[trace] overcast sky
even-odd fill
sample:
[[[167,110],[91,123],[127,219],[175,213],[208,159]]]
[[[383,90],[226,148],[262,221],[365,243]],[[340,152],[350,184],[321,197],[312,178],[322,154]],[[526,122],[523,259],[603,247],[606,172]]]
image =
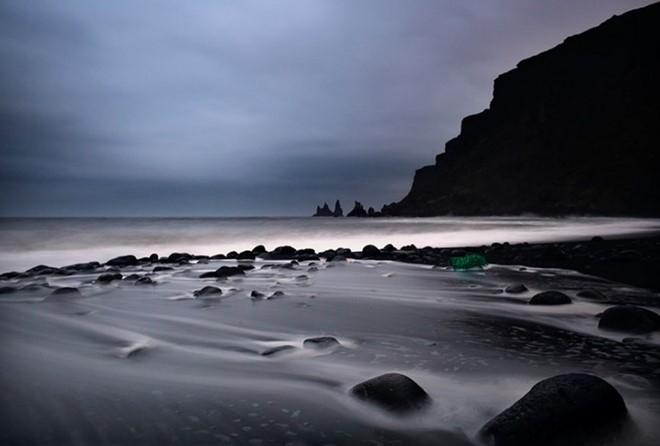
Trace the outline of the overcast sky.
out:
[[[375,0],[97,1],[83,0],[53,1],[1,0],[0,9],[0,215],[43,216],[90,215],[306,215],[320,202],[341,199],[347,209],[355,199],[374,207],[400,199],[408,192],[415,169],[432,162],[446,141],[458,133],[461,117],[487,108],[495,76],[514,67],[517,61],[560,43],[566,37],[596,25],[614,14],[653,2],[640,0]]]

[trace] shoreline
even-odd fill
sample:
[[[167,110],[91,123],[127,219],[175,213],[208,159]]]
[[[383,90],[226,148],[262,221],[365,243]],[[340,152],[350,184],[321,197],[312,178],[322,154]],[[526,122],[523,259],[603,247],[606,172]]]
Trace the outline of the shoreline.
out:
[[[13,271],[0,273],[0,280],[5,281],[45,275],[67,276],[82,272],[105,272],[107,267],[150,264],[184,264],[188,262],[224,259],[242,261],[261,260],[284,260],[307,261],[314,260],[339,261],[347,259],[357,259],[378,260],[430,265],[437,267],[450,267],[450,258],[472,253],[483,255],[489,264],[518,265],[525,267],[556,268],[571,270],[616,282],[656,291],[660,289],[660,234],[633,235],[625,235],[618,237],[614,236],[606,239],[596,236],[589,240],[529,243],[493,243],[489,245],[457,247],[418,247],[414,245],[405,245],[397,248],[390,244],[380,248],[368,244],[359,252],[344,247],[318,252],[310,248],[297,249],[288,245],[280,246],[268,252],[263,245],[241,252],[232,251],[225,254],[207,255],[198,255],[186,253],[173,253],[165,257],[153,254],[148,257],[137,258],[129,254],[104,262],[92,261],[59,267],[38,265],[21,272]]]
[[[481,271],[459,272],[445,265],[452,256],[483,251],[491,263],[497,258],[543,263],[575,262],[583,256],[629,264],[625,271],[650,263],[656,254],[658,237],[549,244],[493,245],[463,249],[366,246],[358,252],[342,250],[315,251],[282,246],[267,252],[263,245],[247,251],[209,256],[180,253],[139,258],[132,255],[56,268],[40,265],[22,273],[0,274],[3,306],[1,329],[5,378],[0,383],[8,400],[25,401],[25,405],[9,405],[6,412],[7,428],[0,437],[8,444],[59,444],[76,440],[92,444],[102,442],[98,433],[84,426],[104,426],[104,438],[118,444],[161,444],[176,435],[184,444],[248,444],[255,439],[269,439],[259,444],[287,444],[293,436],[306,444],[358,444],[378,439],[384,444],[445,444],[455,446],[477,446],[480,432],[507,414],[506,408],[525,401],[519,397],[542,383],[566,383],[577,388],[611,385],[624,401],[640,433],[620,432],[627,445],[650,446],[658,436],[658,415],[660,344],[657,294],[568,271],[493,265]],[[379,402],[362,399],[361,387],[391,382],[420,388],[424,403],[413,401],[408,407],[415,425]],[[557,401],[543,399],[549,403],[531,407],[531,413],[544,413],[556,407]],[[395,403],[409,401],[406,391],[394,399]],[[595,409],[587,406],[579,413],[593,413]]]

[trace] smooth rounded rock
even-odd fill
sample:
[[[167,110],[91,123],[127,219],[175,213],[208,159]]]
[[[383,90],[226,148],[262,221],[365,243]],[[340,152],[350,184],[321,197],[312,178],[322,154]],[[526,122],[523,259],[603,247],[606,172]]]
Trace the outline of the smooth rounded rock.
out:
[[[170,271],[174,269],[172,267],[164,266],[157,266],[152,269],[153,272],[157,272]]]
[[[243,251],[237,255],[237,260],[254,260],[255,258],[255,254],[251,251],[245,250],[247,251]]]
[[[536,294],[532,297],[529,302],[530,305],[560,305],[569,304],[573,302],[566,294],[556,291],[547,291]]]
[[[380,254],[380,250],[375,246],[370,244],[365,246],[362,249],[362,253],[364,257],[378,257]]]
[[[121,280],[123,276],[122,275],[121,273],[104,273],[97,277],[96,282],[101,283],[109,283],[116,280]]]
[[[121,267],[130,266],[136,265],[138,263],[138,259],[133,255],[124,255],[126,256],[121,256],[113,258],[106,262],[106,265],[113,266]]]
[[[397,373],[387,373],[368,380],[358,384],[351,388],[350,393],[359,399],[378,406],[390,412],[408,412],[416,409],[420,409],[429,404],[431,400],[428,394],[417,383],[407,376]]]
[[[256,290],[252,290],[250,294],[250,297],[253,299],[263,299],[265,296],[265,294]]]
[[[204,273],[199,276],[201,278],[221,278],[233,276],[238,275],[245,275],[243,265],[235,266],[222,266],[215,271]]]
[[[592,375],[575,373],[560,375],[540,381],[523,397],[487,423],[480,431],[480,437],[486,444],[494,446],[510,446],[583,445],[594,441],[620,427],[627,418],[627,410],[623,399],[616,389],[601,378]]]
[[[213,286],[206,286],[202,288],[194,291],[193,294],[196,297],[209,297],[220,296],[222,293],[221,289],[217,287]]]
[[[276,259],[290,259],[296,256],[297,251],[294,247],[287,245],[283,245],[285,246],[280,246],[276,247],[273,251],[269,253],[271,258]]]
[[[154,285],[157,283],[154,281],[149,277],[143,276],[145,277],[141,277],[135,281],[135,285]]]
[[[163,263],[186,263],[190,261],[193,257],[191,254],[187,253],[183,253],[173,252],[175,253],[171,253]]]
[[[267,251],[264,245],[256,245],[252,250],[253,253],[259,255],[257,254],[262,254],[266,252],[268,252]]]
[[[653,331],[660,330],[660,315],[644,308],[632,305],[619,305],[606,309],[600,316],[598,327],[602,329],[617,331],[637,333],[648,333]]]
[[[528,288],[523,284],[514,284],[507,286],[504,291],[510,294],[519,294],[528,291]]]

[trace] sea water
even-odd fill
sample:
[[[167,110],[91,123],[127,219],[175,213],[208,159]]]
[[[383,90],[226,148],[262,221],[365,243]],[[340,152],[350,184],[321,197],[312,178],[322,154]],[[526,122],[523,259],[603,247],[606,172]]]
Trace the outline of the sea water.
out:
[[[582,217],[560,218],[516,217],[437,217],[429,218],[146,218],[0,219],[0,272],[26,269],[39,264],[58,266],[95,260],[102,262],[119,255],[130,254],[145,256],[155,252],[163,256],[175,251],[209,255],[250,249],[261,243],[268,249],[287,244],[297,248],[332,249],[342,247],[358,250],[368,243],[381,247],[390,242],[398,247],[412,243],[419,247],[430,246],[438,247],[475,246],[497,242],[536,242],[587,239],[597,235],[607,237],[657,232],[660,228],[660,220],[625,218],[594,218]]]

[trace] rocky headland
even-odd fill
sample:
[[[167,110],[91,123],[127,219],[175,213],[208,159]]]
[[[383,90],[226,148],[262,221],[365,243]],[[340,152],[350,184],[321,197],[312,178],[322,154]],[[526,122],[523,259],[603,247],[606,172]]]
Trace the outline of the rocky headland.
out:
[[[459,135],[446,143],[444,152],[437,155],[435,164],[417,169],[410,192],[400,201],[383,207],[382,214],[397,216],[468,215],[495,215],[529,213],[544,215],[582,214],[660,216],[660,137],[657,130],[660,119],[660,19],[660,4],[656,3],[611,18],[595,28],[568,38],[556,47],[522,61],[512,70],[499,76],[494,83],[493,99],[486,110],[463,119]]]

